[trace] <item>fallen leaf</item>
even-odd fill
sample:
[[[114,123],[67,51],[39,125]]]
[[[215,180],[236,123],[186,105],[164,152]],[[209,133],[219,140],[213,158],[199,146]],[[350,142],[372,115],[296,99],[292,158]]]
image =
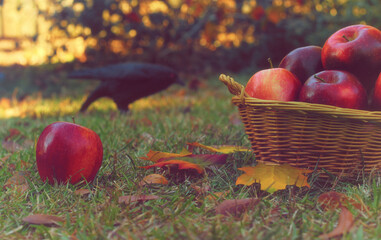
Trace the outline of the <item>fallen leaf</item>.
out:
[[[216,210],[216,214],[221,214],[227,216],[229,215],[238,216],[242,215],[246,210],[252,209],[260,203],[260,199],[254,198],[246,198],[248,199],[243,199],[225,200],[218,205],[215,210]]]
[[[10,128],[12,129],[9,129],[9,135],[4,138],[5,141],[7,141],[17,136],[21,135],[21,133],[18,129],[14,128]]]
[[[141,139],[150,145],[151,145],[158,140],[150,134],[145,132],[143,132],[140,136]]]
[[[245,173],[237,178],[236,185],[242,184],[249,186],[257,182],[261,184],[261,189],[266,191],[272,193],[278,190],[285,189],[287,185],[295,185],[299,187],[305,186],[310,187],[310,186],[307,182],[307,177],[302,174],[313,172],[310,170],[300,169],[291,166],[287,164],[279,165],[270,165],[259,163],[254,167],[249,166],[240,168],[237,169],[244,171]]]
[[[214,200],[214,201],[219,199],[227,197],[230,192],[229,190],[225,190],[227,191],[219,192],[212,192],[208,194],[205,198],[207,200]]]
[[[201,186],[195,185],[191,185],[191,189],[192,188],[196,191],[198,195],[204,195],[211,190],[211,189],[210,185],[206,184],[202,184]]]
[[[2,147],[9,152],[16,152],[21,150],[24,148],[21,145],[16,142],[12,140],[6,140],[2,141]]]
[[[159,174],[151,174],[146,176],[145,176],[139,184],[141,186],[143,186],[149,184],[157,184],[168,185],[168,180],[163,176]]]
[[[145,117],[144,117],[138,121],[143,125],[149,127],[147,126],[152,126],[152,122],[149,118]]]
[[[146,157],[141,157],[140,159],[146,160],[154,162],[158,162],[159,160],[164,159],[175,158],[188,156],[192,154],[192,153],[185,149],[183,149],[179,154],[175,153],[162,152],[158,151],[153,151],[151,150],[148,152]]]
[[[123,196],[119,197],[118,202],[119,204],[123,203],[125,204],[129,204],[133,202],[142,202],[150,200],[162,199],[158,196],[154,195],[125,195],[127,196]]]
[[[340,193],[333,191],[329,191],[331,192],[326,192],[321,194],[318,198],[317,201],[321,206],[324,210],[333,210],[338,208],[345,207],[349,208],[349,206],[353,206],[355,208],[359,210],[364,210],[365,206],[357,201],[353,199],[342,193]]]
[[[77,195],[82,196],[90,194],[92,192],[88,189],[84,189],[80,188],[82,189],[78,189],[74,191],[74,195]]]
[[[193,162],[191,161],[199,162],[199,163],[204,165],[217,164],[225,164],[228,156],[227,154],[190,154],[192,155],[187,155],[189,156],[179,158],[179,160],[183,160]]]
[[[35,143],[34,141],[29,139],[25,139],[22,144],[22,147],[25,149],[29,148],[34,147]]]
[[[181,160],[167,160],[169,161],[164,161],[158,162],[152,165],[146,166],[142,166],[141,168],[149,169],[153,167],[163,167],[169,165],[177,165],[177,166],[179,170],[188,169],[194,169],[200,174],[202,174],[204,172],[204,168],[197,164]]]
[[[226,145],[217,146],[211,147],[213,146],[208,146],[195,142],[191,143],[187,143],[188,146],[195,147],[199,147],[213,152],[217,152],[227,154],[238,152],[251,152],[252,150],[248,148],[238,146]]]
[[[26,169],[30,167],[31,165],[32,164],[25,161],[21,160],[20,161],[20,167]]]
[[[320,235],[319,238],[324,239],[329,239],[334,237],[338,237],[350,231],[354,224],[354,218],[352,213],[345,207],[341,207],[341,211],[339,217],[338,223],[336,227],[332,232],[325,234]]]
[[[20,172],[16,172],[12,177],[7,180],[3,187],[3,189],[14,189],[19,193],[23,193],[25,192],[29,189],[29,185],[25,177],[29,174],[28,173],[23,171],[18,171]]]
[[[4,163],[5,162],[10,158],[12,154],[8,154],[8,155],[3,156],[5,157],[0,158],[0,168]]]
[[[36,214],[25,217],[21,220],[29,224],[38,225],[43,225],[52,227],[57,226],[59,226],[59,223],[64,222],[64,219],[61,218],[56,216],[44,214]]]

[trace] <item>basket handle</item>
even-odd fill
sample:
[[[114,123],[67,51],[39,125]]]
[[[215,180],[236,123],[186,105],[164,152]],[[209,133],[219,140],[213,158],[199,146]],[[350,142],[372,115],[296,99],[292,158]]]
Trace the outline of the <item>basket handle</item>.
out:
[[[228,88],[228,89],[232,94],[241,98],[245,96],[246,97],[248,96],[245,90],[244,86],[237,82],[231,77],[223,74],[222,73],[219,77],[219,80],[225,84]]]

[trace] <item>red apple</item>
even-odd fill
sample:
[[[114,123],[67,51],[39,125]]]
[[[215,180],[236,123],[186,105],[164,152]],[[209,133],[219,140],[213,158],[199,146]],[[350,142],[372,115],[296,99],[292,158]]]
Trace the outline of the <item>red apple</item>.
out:
[[[309,78],[302,87],[299,96],[299,100],[305,102],[323,104],[346,108],[363,109],[367,106],[367,95],[364,88],[355,75],[345,71],[333,70],[325,70],[314,75]]]
[[[372,89],[379,73],[381,69],[381,31],[374,27],[366,25],[353,25],[346,27],[339,30],[330,36],[326,41],[323,47],[322,54],[322,59],[323,67],[327,70],[342,70],[350,72],[356,75],[357,77],[362,83],[369,93],[371,89]]]
[[[270,69],[262,70],[254,74],[250,79],[247,84],[245,88],[246,93],[250,96],[256,98],[269,100],[288,101],[292,101],[297,99],[298,94],[301,87],[301,83],[292,73],[287,70],[283,68],[272,68]]]
[[[376,81],[373,94],[372,101],[372,105],[375,109],[376,110],[381,110],[381,72],[380,72]]]
[[[314,74],[324,70],[322,65],[321,56],[322,48],[318,46],[306,46],[304,47],[296,48],[285,56],[281,61],[279,65],[280,68],[284,68],[288,70],[292,73],[303,83],[311,76]]]
[[[90,182],[94,179],[102,163],[103,155],[103,150],[102,143],[98,135],[92,130],[73,123],[63,122],[56,122],[47,126],[43,131],[39,137],[36,148],[36,158],[38,171],[41,178],[45,182],[47,179],[50,184],[59,183],[68,183],[75,184],[84,180]]]

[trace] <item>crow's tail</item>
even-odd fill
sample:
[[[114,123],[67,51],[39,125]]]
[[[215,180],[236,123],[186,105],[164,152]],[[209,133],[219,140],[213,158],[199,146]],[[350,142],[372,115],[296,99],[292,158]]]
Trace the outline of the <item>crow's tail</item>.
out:
[[[107,96],[106,90],[104,86],[101,84],[90,94],[86,100],[82,105],[80,111],[81,112],[85,112],[90,105],[95,101],[100,98],[103,97]]]

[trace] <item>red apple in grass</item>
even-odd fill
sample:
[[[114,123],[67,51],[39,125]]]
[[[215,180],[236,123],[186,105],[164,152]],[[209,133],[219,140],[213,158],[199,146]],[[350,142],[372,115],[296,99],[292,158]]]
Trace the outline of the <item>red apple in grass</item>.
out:
[[[256,98],[268,100],[288,101],[292,101],[297,99],[298,94],[301,87],[301,82],[289,71],[283,68],[272,68],[270,69],[262,70],[254,74],[250,79],[247,84],[245,88],[246,93],[250,96]]]
[[[299,100],[305,102],[323,104],[346,108],[359,109],[364,109],[367,105],[367,95],[365,89],[355,75],[345,71],[333,70],[325,70],[314,75],[309,78],[302,87],[299,96]]]
[[[39,137],[36,148],[36,158],[38,171],[40,176],[43,181],[47,181],[51,184],[57,183],[64,184],[68,182],[74,184],[84,181],[91,182],[95,177],[102,163],[103,155],[103,149],[101,141],[98,135],[92,130],[82,126],[73,123],[63,122],[56,122],[47,126],[43,131]]]
[[[324,69],[329,70],[342,70],[350,72],[356,75],[357,77],[362,83],[368,92],[370,92],[374,85],[381,68],[381,31],[374,27],[366,25],[353,25],[346,27],[339,30],[330,36],[326,41],[323,47],[322,54],[322,61]]]
[[[292,73],[303,83],[311,76],[314,74],[324,70],[322,65],[321,56],[322,48],[318,46],[306,46],[304,47],[296,48],[285,56],[281,61],[279,65],[280,68],[284,68],[288,70]]]
[[[373,106],[375,110],[381,110],[381,72],[380,72],[376,81],[372,98],[372,108]]]

